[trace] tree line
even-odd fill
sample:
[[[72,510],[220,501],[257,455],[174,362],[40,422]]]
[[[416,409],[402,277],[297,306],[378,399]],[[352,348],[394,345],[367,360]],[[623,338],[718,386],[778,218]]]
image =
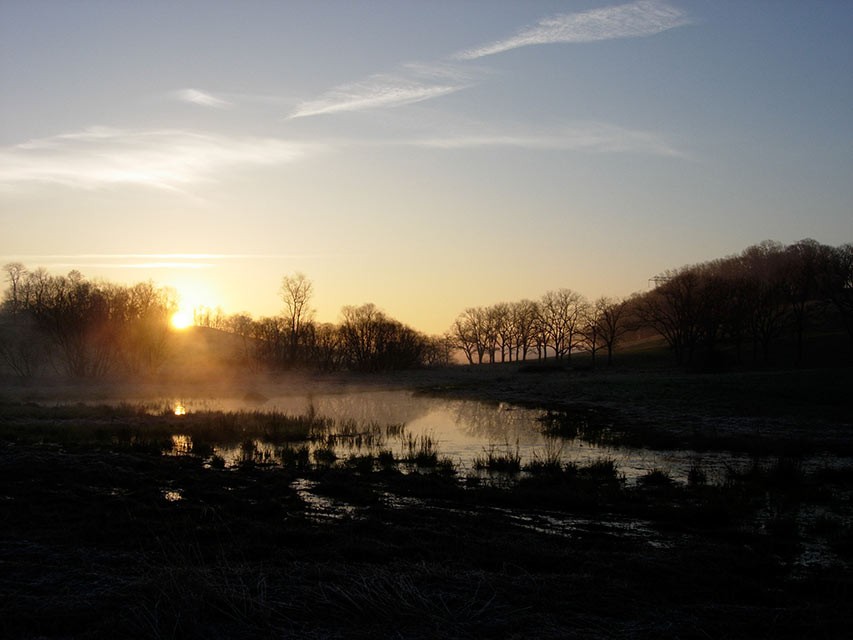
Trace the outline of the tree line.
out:
[[[308,368],[323,371],[348,370],[370,372],[449,364],[452,358],[451,348],[443,338],[428,336],[392,318],[372,303],[343,306],[338,324],[315,322],[315,311],[310,305],[314,285],[302,272],[283,277],[280,292],[283,308],[282,315],[253,319],[245,314],[226,316],[217,311],[198,309],[195,314],[196,324],[230,332],[243,340],[245,361],[251,366],[266,369]]]
[[[8,286],[0,310],[0,363],[19,376],[30,377],[48,368],[78,378],[100,377],[109,374],[157,374],[173,354],[170,319],[178,309],[176,292],[168,288],[159,288],[149,282],[126,286],[86,279],[78,270],[65,275],[51,275],[43,267],[31,271],[18,262],[3,266]],[[239,338],[242,350],[237,363],[258,370],[306,368],[324,371],[348,370],[374,372],[450,363],[451,348],[443,339],[427,336],[388,316],[372,303],[342,307],[340,323],[316,323],[310,303],[314,285],[302,274],[283,277],[280,293],[284,308],[281,315],[256,319],[246,314],[224,315],[221,310],[195,309],[195,325],[227,332]]]
[[[594,365],[598,351],[605,350],[610,364],[617,345],[628,332],[652,332],[662,337],[674,354],[677,364],[693,365],[700,356],[704,364],[712,364],[725,349],[732,362],[772,363],[775,348],[782,339],[794,340],[796,365],[803,363],[805,335],[809,329],[827,321],[837,323],[847,333],[853,353],[853,245],[829,246],[807,239],[787,246],[769,240],[752,246],[737,255],[666,271],[653,278],[654,289],[622,298],[601,297],[592,302],[570,289],[551,290],[538,299],[467,308],[457,317],[450,331],[453,344],[470,364],[552,358],[569,361],[573,352],[588,352]]]
[[[736,361],[742,361],[748,353],[753,362],[772,363],[775,349],[781,339],[793,340],[795,365],[802,365],[804,357],[804,339],[808,331],[822,324],[835,322],[847,335],[850,349],[853,353],[853,243],[833,247],[807,239],[787,246],[770,241],[751,246],[738,255],[664,272],[658,279],[660,283],[654,290],[636,299],[632,305],[637,322],[650,327],[661,335],[674,352],[679,363],[692,363],[697,354],[714,355],[723,344],[732,351]]]
[[[558,360],[570,360],[574,351],[589,351],[594,359],[601,348],[606,350],[608,363],[612,362],[613,352],[618,341],[628,329],[627,316],[628,305],[625,300],[602,297],[591,303],[579,293],[567,288],[545,293],[539,300],[526,299],[511,303],[500,303],[487,307],[469,307],[457,317],[449,333],[453,345],[461,351],[469,364],[521,361],[534,357],[540,359],[553,356]]]
[[[0,361],[21,377],[32,376],[48,365],[73,377],[98,377],[117,370],[133,374],[155,372],[168,357],[168,328],[171,315],[178,309],[175,291],[146,282],[128,286],[88,280],[76,269],[67,275],[52,275],[42,268],[31,271],[18,262],[3,266],[8,286],[4,294],[0,322]]]
[[[831,320],[847,333],[853,353],[853,244],[833,247],[808,239],[786,246],[770,240],[751,246],[734,256],[665,271],[654,278],[654,288],[622,298],[601,297],[593,301],[566,287],[548,292],[539,298],[464,309],[443,336],[428,336],[394,319],[373,304],[342,307],[339,323],[316,322],[311,304],[314,284],[301,272],[283,277],[280,292],[282,314],[254,319],[246,314],[224,315],[221,310],[195,309],[195,324],[229,332],[241,340],[243,364],[256,369],[292,369],[377,371],[450,364],[460,358],[471,365],[549,358],[569,362],[575,352],[589,353],[593,366],[602,352],[610,365],[618,347],[628,333],[661,335],[679,364],[709,363],[723,352],[734,362],[772,363],[780,341],[794,342],[796,365],[803,362],[804,339],[808,331]],[[7,283],[0,312],[0,361],[20,376],[33,375],[46,364],[75,377],[94,377],[116,372],[132,374],[157,372],[169,358],[169,320],[178,307],[175,291],[146,282],[128,286],[88,280],[75,270],[64,276],[52,275],[42,268],[31,271],[18,262],[3,266]]]

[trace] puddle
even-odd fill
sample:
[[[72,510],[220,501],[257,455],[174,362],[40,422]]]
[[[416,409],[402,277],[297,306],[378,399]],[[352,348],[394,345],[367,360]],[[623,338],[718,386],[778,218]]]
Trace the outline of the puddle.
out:
[[[360,517],[360,509],[354,505],[318,494],[313,491],[319,483],[308,479],[300,478],[293,481],[290,486],[305,505],[307,518],[320,522],[332,520],[339,520],[356,518]]]
[[[492,509],[506,516],[508,520],[517,526],[538,532],[570,539],[591,536],[609,535],[623,539],[636,539],[657,548],[668,548],[673,546],[661,538],[659,533],[648,523],[637,520],[626,520],[590,518],[543,512],[526,512],[502,508]]]

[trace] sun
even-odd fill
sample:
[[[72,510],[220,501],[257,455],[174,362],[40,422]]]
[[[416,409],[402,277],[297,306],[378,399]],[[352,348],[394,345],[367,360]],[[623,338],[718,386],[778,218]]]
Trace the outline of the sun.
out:
[[[179,310],[171,316],[170,323],[173,328],[177,330],[182,330],[186,329],[194,324],[194,318],[192,312],[184,310]]]

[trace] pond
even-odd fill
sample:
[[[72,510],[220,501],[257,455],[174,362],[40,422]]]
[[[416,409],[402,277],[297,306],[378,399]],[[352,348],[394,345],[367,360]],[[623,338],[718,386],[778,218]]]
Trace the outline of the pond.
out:
[[[279,412],[294,416],[312,415],[327,419],[324,434],[315,435],[306,454],[315,455],[318,449],[331,451],[337,459],[390,451],[399,459],[425,446],[464,474],[482,474],[487,459],[515,458],[522,466],[535,461],[558,461],[584,466],[604,459],[612,461],[629,482],[655,469],[663,470],[676,480],[685,481],[691,468],[698,464],[711,482],[722,480],[728,469],[745,467],[752,461],[748,455],[728,452],[661,451],[641,448],[612,446],[602,443],[599,430],[585,429],[584,416],[578,418],[578,428],[566,435],[564,430],[559,436],[549,435],[548,424],[555,416],[544,411],[503,404],[495,405],[477,401],[445,399],[396,390],[306,395],[286,395],[269,398],[251,395],[241,399],[203,398],[181,398],[167,401],[175,415],[191,415],[203,412]],[[260,437],[238,443],[211,442],[214,451],[229,467],[248,457],[273,462],[281,457],[280,445]],[[173,437],[175,454],[190,451],[194,445],[189,436],[177,432]]]

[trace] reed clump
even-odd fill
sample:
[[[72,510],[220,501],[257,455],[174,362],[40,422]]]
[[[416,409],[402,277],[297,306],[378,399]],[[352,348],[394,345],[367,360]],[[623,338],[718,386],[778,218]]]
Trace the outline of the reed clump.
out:
[[[474,468],[478,470],[484,470],[492,472],[511,474],[518,474],[521,470],[521,457],[518,442],[516,442],[514,451],[507,442],[503,448],[498,448],[493,444],[484,450],[483,454],[477,456],[474,460]]]

